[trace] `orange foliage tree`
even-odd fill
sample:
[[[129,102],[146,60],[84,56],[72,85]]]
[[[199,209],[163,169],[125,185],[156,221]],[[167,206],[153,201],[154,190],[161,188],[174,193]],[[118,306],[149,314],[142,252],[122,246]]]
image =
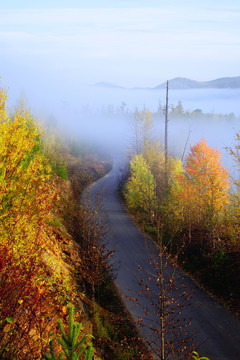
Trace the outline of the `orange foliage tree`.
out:
[[[182,207],[182,211],[183,221],[188,225],[189,229],[194,228],[204,228],[211,231],[215,230],[217,225],[221,222],[223,215],[226,210],[229,203],[229,175],[226,169],[222,167],[220,159],[220,152],[209,147],[205,140],[202,140],[190,148],[190,152],[186,158],[185,173],[179,176],[180,191],[178,191],[178,198]]]

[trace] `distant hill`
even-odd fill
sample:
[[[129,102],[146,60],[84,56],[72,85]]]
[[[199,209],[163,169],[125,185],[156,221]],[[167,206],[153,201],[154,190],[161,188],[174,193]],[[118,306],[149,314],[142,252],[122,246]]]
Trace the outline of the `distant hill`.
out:
[[[178,77],[170,80],[169,81],[169,87],[172,89],[187,89],[202,88],[204,87],[203,83],[201,83],[197,81],[185,78]],[[166,88],[167,81],[155,87],[154,89],[157,89]]]
[[[169,80],[169,86],[173,89],[184,89],[215,88],[240,88],[240,76],[236,77],[226,77],[204,82],[201,82],[185,78],[178,77],[171,80]],[[154,88],[159,89],[167,87],[166,86],[166,82]]]
[[[172,89],[190,89],[217,88],[221,89],[228,88],[235,89],[240,88],[240,76],[235,77],[225,77],[209,81],[201,82],[193,80],[187,78],[177,77],[173,79],[169,80],[169,87]],[[94,85],[100,87],[116,89],[128,89],[111,83],[103,82],[99,82]],[[136,90],[147,89],[156,90],[166,88],[166,82],[152,88],[146,87],[135,87],[130,89]]]

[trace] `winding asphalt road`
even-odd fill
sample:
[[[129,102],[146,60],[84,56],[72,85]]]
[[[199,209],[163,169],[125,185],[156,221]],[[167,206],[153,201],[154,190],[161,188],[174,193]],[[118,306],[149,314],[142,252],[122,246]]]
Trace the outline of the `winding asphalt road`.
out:
[[[142,276],[139,272],[139,265],[143,267],[147,272],[151,272],[149,245],[150,241],[146,239],[135,225],[133,221],[127,214],[120,202],[117,193],[117,186],[121,163],[116,161],[111,172],[103,178],[91,186],[91,194],[94,195],[100,189],[104,200],[103,205],[103,211],[107,214],[108,220],[109,235],[111,236],[111,245],[116,251],[115,256],[115,260],[119,261],[119,267],[116,282],[126,306],[136,320],[140,317],[144,317],[143,311],[141,306],[136,307],[135,303],[127,300],[126,296],[135,296],[141,290],[139,283]],[[197,332],[197,341],[199,345],[198,352],[203,356],[207,356],[212,360],[240,360],[240,321],[234,317],[221,305],[200,288],[198,288],[191,278],[177,270],[177,275],[186,286],[189,292],[195,292],[191,300],[191,305],[187,311],[192,320],[192,326]],[[141,330],[145,337],[151,336],[146,327]],[[139,298],[139,302],[143,301],[143,307],[148,306],[145,302],[144,298]]]

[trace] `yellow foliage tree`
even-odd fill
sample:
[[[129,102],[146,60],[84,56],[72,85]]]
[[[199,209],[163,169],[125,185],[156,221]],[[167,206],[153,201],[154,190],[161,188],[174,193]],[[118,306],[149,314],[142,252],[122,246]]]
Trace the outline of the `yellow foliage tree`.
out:
[[[55,263],[51,264],[55,260],[51,255],[53,251],[59,248],[53,230],[50,225],[52,218],[52,207],[55,207],[58,196],[58,191],[49,161],[44,154],[40,130],[30,113],[20,108],[16,110],[13,116],[9,116],[7,110],[7,96],[5,91],[0,89],[0,359],[26,359],[31,352],[31,359],[39,359],[47,343],[43,341],[46,337],[50,329],[55,330],[47,316],[49,311],[52,317],[56,316],[60,300],[63,280],[58,278]]]
[[[135,156],[133,160],[130,163],[131,176],[127,184],[126,189],[126,198],[129,208],[136,212],[143,212],[150,222],[154,214],[156,203],[156,197],[155,193],[156,189],[156,183],[153,175],[149,169],[144,158],[142,154]]]
[[[6,106],[6,93],[1,90],[0,95],[1,112],[0,113],[0,233],[1,243],[6,245],[12,249],[14,254],[18,257],[27,253],[36,256],[43,246],[45,241],[49,240],[45,230],[53,201],[57,199],[57,192],[51,174],[51,169],[42,152],[41,135],[38,127],[34,121],[30,113],[21,109],[16,110],[15,114],[11,117],[7,115]]]
[[[182,161],[179,158],[175,159],[171,156],[168,157],[167,170],[168,181],[166,183],[166,172],[165,153],[164,149],[159,142],[151,143],[147,141],[144,148],[143,156],[149,169],[153,175],[156,183],[155,190],[157,201],[156,209],[155,214],[155,222],[158,222],[159,227],[161,223],[162,230],[163,232],[168,231],[171,227],[171,231],[175,232],[178,227],[178,213],[179,209],[178,204],[175,197],[175,193],[179,190],[178,177],[183,171]]]

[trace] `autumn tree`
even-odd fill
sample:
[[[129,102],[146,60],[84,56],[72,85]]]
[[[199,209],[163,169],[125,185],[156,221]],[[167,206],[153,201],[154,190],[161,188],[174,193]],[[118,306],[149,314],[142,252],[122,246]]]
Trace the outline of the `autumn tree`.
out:
[[[165,153],[164,149],[160,143],[161,142],[152,142],[146,141],[143,151],[143,156],[150,170],[153,175],[156,182],[156,195],[158,203],[162,205],[165,203],[170,201],[168,198],[174,187],[175,189],[177,182],[177,177],[182,171],[182,162],[179,158],[174,159],[173,156],[169,156],[168,161],[167,167],[168,179],[168,183],[166,183],[165,178],[165,172],[166,168],[165,159]]]
[[[135,156],[133,160],[130,163],[130,169],[131,175],[126,187],[126,197],[127,203],[130,209],[135,212],[139,212],[145,215],[151,223],[154,213],[156,202],[156,183],[153,175],[149,169],[147,164],[142,154]]]
[[[226,169],[223,168],[220,159],[220,152],[209,147],[204,139],[202,140],[190,148],[190,151],[186,159],[186,164],[184,167],[185,173],[179,177],[180,190],[177,195],[179,200],[179,206],[182,206],[183,216],[185,224],[188,224],[189,232],[191,232],[191,228],[205,228],[205,229],[213,232],[221,221],[223,215],[229,203],[229,175]]]
[[[0,146],[0,213],[1,221],[0,225],[2,242],[6,242],[16,249],[16,254],[20,254],[20,249],[23,250],[22,243],[26,244],[31,248],[43,243],[46,236],[44,225],[50,212],[52,202],[56,199],[57,195],[56,189],[51,178],[51,169],[42,152],[42,144],[39,130],[29,113],[19,108],[11,119],[10,117],[0,122],[0,134],[1,139]]]
[[[130,121],[130,125],[132,129],[133,133],[133,147],[136,154],[140,154],[143,150],[145,143],[147,140],[151,140],[152,136],[153,124],[152,115],[150,111],[145,109],[141,111],[137,109],[136,109]]]
[[[165,159],[164,150],[160,142],[154,142],[146,141],[143,150],[142,155],[145,161],[155,180],[156,184],[156,190],[155,190],[158,201],[158,202],[162,202],[164,198],[164,194],[166,190],[164,175],[165,171]]]
[[[18,108],[13,115],[9,116],[7,109],[7,96],[5,90],[0,90],[0,273],[0,357],[24,359],[25,353],[30,353],[33,359],[40,358],[40,354],[43,347],[41,339],[48,323],[46,319],[42,322],[42,317],[46,309],[46,302],[49,303],[50,292],[55,294],[52,286],[54,281],[50,284],[48,277],[50,270],[46,253],[46,243],[54,252],[58,247],[52,229],[50,225],[53,215],[51,210],[54,202],[58,200],[58,192],[49,162],[44,156],[42,147],[41,132],[30,113],[22,108]],[[59,285],[62,281],[58,279]]]
[[[165,155],[164,150],[159,142],[152,142],[146,141],[142,154],[135,156],[130,163],[130,176],[125,188],[125,195],[128,206],[132,211],[139,214],[142,219],[146,219],[148,224],[152,225],[156,229],[161,230],[161,234],[169,230],[170,222],[173,224],[173,218],[177,210],[177,203],[173,195],[176,191],[178,187],[178,182],[177,177],[182,171],[182,163],[180,159],[175,159],[171,156],[169,156],[168,163],[168,176],[169,180],[166,184],[165,177]]]

